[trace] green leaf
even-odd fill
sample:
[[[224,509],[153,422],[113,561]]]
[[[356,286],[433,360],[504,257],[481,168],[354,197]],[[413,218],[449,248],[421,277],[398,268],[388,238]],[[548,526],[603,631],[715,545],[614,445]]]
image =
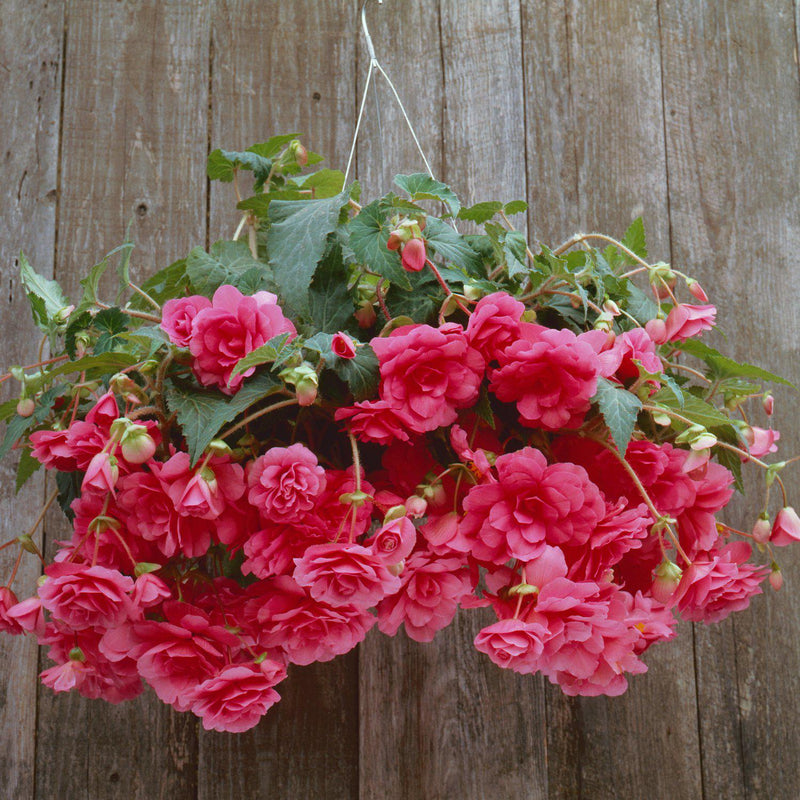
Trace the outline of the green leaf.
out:
[[[670,410],[674,410],[694,424],[702,425],[707,428],[724,427],[733,427],[730,419],[718,409],[695,395],[688,392],[683,392],[683,404],[681,404],[670,389],[662,389],[650,398],[650,403]],[[677,419],[674,426],[681,429],[689,426]]]
[[[333,334],[330,333],[320,332],[311,337],[303,343],[303,349],[318,353],[326,366],[333,367],[339,357],[333,351],[332,346]]]
[[[343,191],[344,180],[345,176],[340,170],[326,169],[322,169],[307,175],[294,178],[292,182],[303,189],[313,189],[313,198],[318,199],[330,198]]]
[[[330,249],[316,271],[309,291],[310,315],[315,328],[320,332],[335,333],[343,329],[353,319],[354,305],[348,288],[348,275],[342,257],[342,247],[337,244]]]
[[[480,394],[477,402],[474,408],[476,415],[494,430],[496,428],[496,424],[487,389],[485,386],[481,386]]]
[[[447,206],[453,216],[458,215],[461,205],[459,199],[449,186],[432,178],[427,173],[416,173],[412,174],[399,174],[395,176],[394,183],[409,194],[413,201],[425,199],[439,200]]]
[[[16,413],[16,409],[19,399],[17,398],[11,398],[0,405],[0,421],[4,421]]]
[[[192,465],[194,465],[210,442],[216,437],[223,425],[231,421],[255,403],[276,392],[282,387],[282,383],[267,373],[262,373],[244,384],[232,398],[219,393],[206,390],[186,389],[174,385],[168,386],[165,393],[168,407],[171,412],[175,413],[185,438]]]
[[[180,259],[157,272],[142,284],[141,288],[157,302],[162,305],[167,300],[185,296],[192,293],[189,288],[190,280],[186,270],[186,259]],[[136,293],[130,300],[127,306],[138,310],[149,309],[149,303]]]
[[[48,378],[77,373],[86,371],[88,373],[112,374],[137,363],[140,359],[128,352],[122,351],[109,351],[88,355],[76,360],[57,364],[48,371]],[[115,334],[119,341],[123,341],[121,337]]]
[[[101,311],[93,318],[93,326],[101,332],[96,341],[94,348],[95,355],[108,352],[120,345],[124,345],[124,339],[119,335],[125,332],[130,321],[130,317],[122,312],[120,308],[112,307]]]
[[[81,486],[83,478],[83,473],[79,471],[71,472],[64,472],[56,471],[56,484],[59,491],[58,500],[59,505],[70,522],[74,519],[75,514],[71,507],[72,502],[76,499],[81,496]]]
[[[283,298],[300,313],[309,313],[309,287],[313,276],[327,249],[328,237],[336,228],[341,208],[348,202],[350,192],[344,191],[332,197],[316,200],[286,201],[275,200],[270,204],[268,216],[271,223],[268,239],[269,262]]]
[[[351,359],[338,359],[334,367],[336,372],[347,384],[356,401],[368,399],[376,393],[379,380],[379,362],[377,356],[372,348],[366,344],[357,348],[355,357]]]
[[[403,269],[399,254],[387,248],[390,230],[387,222],[387,212],[381,208],[380,201],[375,201],[363,208],[349,224],[349,245],[358,260],[374,272],[382,276],[392,284],[407,290],[412,288],[407,272]]]
[[[464,270],[469,274],[478,277],[486,277],[482,269],[482,261],[478,254],[472,249],[464,237],[440,219],[429,217],[426,222],[424,237],[432,249],[441,257]]]
[[[123,244],[113,252],[119,251],[121,254],[119,263],[117,268],[118,282],[118,289],[116,299],[118,305],[121,301],[123,296],[129,287],[130,281],[130,274],[129,269],[131,256],[134,246],[130,235],[133,222],[132,218],[128,224],[126,231],[125,239]]]
[[[625,305],[627,312],[637,320],[640,324],[645,324],[656,317],[658,313],[658,306],[652,298],[646,294],[631,282],[629,282],[628,291],[628,296]]]
[[[51,335],[62,320],[55,320],[56,315],[70,304],[57,281],[48,279],[40,275],[32,268],[25,255],[21,252],[19,257],[20,267],[20,277],[30,302],[34,321],[41,330]]]
[[[596,394],[592,400],[596,402],[620,454],[624,457],[636,423],[642,404],[637,396],[613,383],[607,379],[600,377],[598,381]]]
[[[670,376],[664,373],[659,374],[656,378],[667,386],[673,394],[678,402],[678,406],[682,409],[684,407],[685,399],[685,395],[677,382]]]
[[[744,485],[742,471],[742,462],[739,455],[723,447],[714,447],[713,451],[718,462],[729,470],[733,474],[735,487],[740,493],[744,493]],[[741,447],[742,443],[735,429],[733,430],[716,430],[719,439],[735,446]]]
[[[195,247],[189,254],[186,260],[186,270],[193,286],[198,293],[211,297],[218,287],[225,284],[236,285],[237,281],[252,269],[267,271],[267,266],[253,257],[247,244],[242,241],[217,241],[207,252],[201,247]]]
[[[250,368],[264,364],[274,362],[282,352],[289,338],[289,333],[284,333],[274,337],[267,342],[238,361],[231,374],[231,379]]]
[[[42,466],[40,462],[31,455],[31,448],[25,447],[21,452],[17,470],[15,492],[18,493],[32,475]]]
[[[65,388],[63,384],[58,384],[42,394],[36,401],[36,409],[30,417],[22,417],[16,414],[8,421],[4,438],[0,447],[0,459],[6,456],[14,445],[30,428],[43,422],[50,412],[57,397],[62,393]]]
[[[797,386],[781,376],[746,362],[738,362],[722,354],[713,348],[697,340],[690,339],[676,344],[679,349],[704,361],[711,369],[715,378],[723,380],[730,378],[756,378],[781,384],[797,389]]]
[[[503,204],[498,201],[488,201],[475,204],[469,207],[461,208],[458,214],[458,219],[475,222],[477,224],[483,224],[493,218],[499,212],[503,209]]]
[[[642,217],[638,217],[631,223],[622,240],[622,244],[642,259],[647,259],[648,255],[646,245],[645,231]]]
[[[521,233],[517,231],[508,231],[505,236],[503,249],[506,260],[509,277],[512,278],[519,274],[525,274],[528,272],[527,261],[527,242],[525,236]]]
[[[525,201],[519,200],[507,202],[503,209],[504,213],[508,216],[510,216],[527,211],[528,205]]]

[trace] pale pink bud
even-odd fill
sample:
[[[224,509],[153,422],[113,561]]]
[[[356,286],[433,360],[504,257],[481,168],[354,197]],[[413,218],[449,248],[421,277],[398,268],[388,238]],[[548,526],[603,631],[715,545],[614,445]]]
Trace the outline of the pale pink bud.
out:
[[[352,339],[346,334],[342,332],[338,332],[333,336],[331,345],[334,353],[339,357],[345,359],[351,359],[355,357],[356,353],[355,345]]]
[[[774,522],[770,539],[770,543],[776,546],[785,546],[800,541],[800,519],[792,506],[788,506],[781,509],[777,514]]]
[[[33,414],[35,410],[35,401],[31,398],[21,398],[16,407],[16,412],[19,416],[27,418]]]
[[[405,504],[409,518],[418,518],[425,515],[427,508],[427,501],[423,498],[417,495],[412,495],[406,499]]]
[[[426,249],[424,240],[416,238],[412,238],[403,246],[401,257],[402,265],[407,271],[418,272],[422,270],[425,265],[427,257]]]
[[[766,393],[762,399],[762,404],[765,412],[767,416],[772,416],[774,412],[774,398],[772,394]]]
[[[120,447],[122,455],[127,462],[131,464],[140,464],[144,463],[154,456],[156,448],[156,443],[150,435],[145,426],[135,424],[130,426],[121,441]]]
[[[360,328],[365,329],[372,327],[375,323],[377,316],[374,306],[371,302],[364,300],[359,306],[359,307],[355,313],[356,320]]]
[[[655,344],[659,345],[665,343],[667,340],[667,333],[665,320],[658,318],[647,322],[645,326],[646,331]]]
[[[772,531],[772,526],[768,515],[765,514],[760,515],[755,524],[752,531],[754,540],[760,544],[764,544],[769,541]]]
[[[687,282],[687,286],[690,294],[702,303],[708,303],[709,299],[706,293],[700,284],[700,283],[690,278]]]
[[[654,575],[654,581],[651,588],[651,593],[656,600],[666,605],[668,605],[680,582],[682,575],[682,571],[678,565],[666,558],[656,569]]]
[[[773,562],[772,569],[769,576],[769,581],[771,586],[775,591],[779,591],[783,585],[783,577],[782,572],[778,566],[778,565]]]
[[[404,241],[403,232],[398,230],[393,230],[390,234],[387,241],[387,249],[394,251],[398,250]]]

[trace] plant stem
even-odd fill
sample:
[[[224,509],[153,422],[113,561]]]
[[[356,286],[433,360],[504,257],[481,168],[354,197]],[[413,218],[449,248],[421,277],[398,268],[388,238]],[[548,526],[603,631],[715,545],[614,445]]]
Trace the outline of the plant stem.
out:
[[[438,282],[448,298],[453,297],[457,306],[469,316],[471,316],[471,311],[462,304],[458,298],[452,291],[449,286],[443,278],[436,267],[430,259],[426,259],[426,264],[433,272]]]
[[[561,254],[575,245],[581,242],[591,239],[597,239],[612,244],[638,263],[649,270],[651,266],[627,247],[617,240],[604,234],[594,233],[584,234],[580,233],[574,235],[569,239],[557,247],[552,253],[557,256]]]
[[[277,410],[294,405],[298,402],[296,398],[292,398],[272,405],[251,414],[238,423],[232,426],[222,433],[218,438],[225,438],[234,432],[242,428],[252,421],[260,417]]]
[[[161,318],[144,312],[140,312],[126,308],[122,311],[129,316],[140,319],[161,324]],[[112,307],[96,299],[95,305],[104,310],[110,309]]]
[[[161,307],[149,294],[139,287],[133,283],[129,281],[128,286],[135,292],[141,296],[154,307],[157,311],[161,312]]]

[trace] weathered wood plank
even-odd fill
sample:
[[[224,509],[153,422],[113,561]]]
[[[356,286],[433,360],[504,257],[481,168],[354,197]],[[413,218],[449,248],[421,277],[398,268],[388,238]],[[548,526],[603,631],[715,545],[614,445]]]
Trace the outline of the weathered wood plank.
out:
[[[540,2],[526,4],[525,48],[530,198],[533,224],[552,244],[574,232],[574,226],[621,235],[636,216],[644,216],[651,253],[668,259],[669,229],[656,2],[587,4],[569,1],[564,5]],[[646,657],[650,673],[632,680],[628,693],[621,698],[567,699],[553,686],[547,692],[548,758],[551,797],[699,797],[700,788],[691,627],[684,626],[677,641],[653,649]],[[655,710],[667,706],[670,714],[654,725]]]
[[[790,2],[729,2],[706,4],[669,0],[660,4],[674,261],[698,276],[722,310],[719,321],[728,334],[726,346],[739,359],[754,360],[797,381],[797,343],[800,333],[796,289],[796,254],[800,241],[800,104],[796,55],[795,6]],[[765,596],[714,632],[697,625],[697,666],[705,796],[792,798],[800,793],[795,755],[800,749],[800,731],[796,723],[800,673],[800,599],[794,591],[775,594],[767,587]],[[797,451],[800,432],[792,393],[777,392],[776,423],[784,452]],[[759,495],[754,492],[747,503],[738,503],[728,522],[747,531],[753,525]],[[777,553],[789,587],[797,588],[800,562],[796,554]],[[787,486],[792,494],[798,492],[797,474],[786,471]]]
[[[0,100],[4,132],[0,155],[0,270],[0,340],[3,344],[3,372],[11,363],[36,363],[39,342],[33,331],[27,300],[18,278],[18,254],[21,248],[38,271],[52,277],[55,241],[55,217],[64,4],[36,2],[19,9],[18,4],[4,0],[0,4]],[[0,641],[0,778],[4,796],[18,800],[33,798],[34,786],[38,651],[33,637],[8,637],[5,633]],[[39,508],[44,496],[44,475],[35,475],[19,495],[14,494],[16,459],[8,458],[0,466],[0,544],[20,534],[32,523],[31,509]],[[40,571],[38,559],[26,553],[12,587],[22,599],[32,594]],[[13,546],[0,553],[0,586],[8,581],[18,552]],[[0,400],[8,400],[20,387],[11,380],[1,387]]]
[[[240,149],[280,133],[301,132],[308,148],[326,155],[330,166],[344,169],[352,131],[355,102],[356,3],[339,0],[264,3],[257,0],[217,0],[213,16],[213,44],[210,146]],[[290,677],[278,688],[283,699],[254,730],[237,736],[200,732],[199,800],[222,800],[245,797],[307,797],[339,799],[358,796],[358,656],[356,652],[330,662],[292,669]],[[212,186],[210,201],[210,239],[230,238],[239,218],[231,185]]]
[[[390,797],[463,798],[547,797],[542,681],[499,670],[471,646],[477,632],[492,616],[471,611],[459,614],[453,624],[427,645],[414,645],[401,635],[387,643],[370,643],[368,670],[362,673],[362,716],[363,722],[362,774],[372,775],[362,787],[362,798]],[[526,195],[519,5],[508,2],[465,3],[445,1],[441,3],[442,62],[444,67],[443,167],[440,179],[451,182],[466,203],[502,196],[520,198]],[[423,113],[438,114],[434,72],[423,97],[413,98]],[[368,744],[366,740],[388,734],[389,742]],[[369,764],[368,754],[378,753],[378,766]],[[403,81],[404,96],[413,93],[408,81]],[[382,771],[385,776],[382,785],[376,776]]]
[[[56,275],[74,295],[79,277],[97,258],[123,240],[128,219],[135,218],[132,235],[138,246],[132,262],[133,275],[143,276],[205,240],[205,184],[203,162],[206,150],[209,21],[208,4],[183,0],[174,3],[83,1],[68,6],[61,174]],[[36,797],[48,800],[54,797],[85,798],[195,798],[196,721],[189,716],[174,714],[150,693],[133,702],[114,707],[74,695],[55,696],[48,690],[40,689],[36,783]],[[61,538],[65,523],[51,516],[48,540]]]

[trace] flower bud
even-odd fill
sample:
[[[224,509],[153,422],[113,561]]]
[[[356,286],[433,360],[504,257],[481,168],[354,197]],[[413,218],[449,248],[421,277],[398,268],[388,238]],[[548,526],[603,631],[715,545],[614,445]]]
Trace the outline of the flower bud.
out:
[[[299,140],[295,139],[290,142],[288,149],[288,153],[300,167],[304,167],[308,162],[308,154],[306,149]]]
[[[20,399],[16,407],[16,413],[21,417],[29,417],[35,412],[35,403],[33,399],[25,397]]]
[[[400,230],[393,230],[390,234],[387,241],[387,248],[392,251],[397,251],[405,241],[404,232]]]
[[[655,578],[651,588],[651,592],[654,598],[665,605],[668,605],[670,600],[678,587],[683,573],[680,567],[670,560],[665,558],[656,569],[654,574]]]
[[[690,294],[702,303],[708,303],[709,299],[706,293],[698,281],[690,278],[686,282]]]
[[[619,308],[617,304],[613,300],[607,299],[603,304],[603,312],[615,317],[619,316],[621,313]]]
[[[791,544],[800,540],[800,519],[792,506],[786,506],[777,513],[773,526],[770,538],[770,543],[776,546],[783,546]]]
[[[412,495],[406,499],[405,504],[409,518],[419,518],[425,515],[427,508],[427,501],[423,498],[417,495]]]
[[[762,404],[765,412],[767,416],[772,416],[774,412],[774,396],[770,393],[764,393],[762,400]]]
[[[602,330],[608,332],[612,332],[614,317],[610,312],[603,311],[597,318],[594,324],[594,328],[597,330]]]
[[[147,427],[139,424],[131,424],[123,436],[120,442],[120,447],[123,458],[130,464],[142,464],[152,458],[156,449],[156,443],[148,431]]]
[[[667,333],[665,319],[657,318],[646,322],[645,329],[647,333],[656,345],[664,344],[667,339]]]
[[[375,309],[371,301],[364,300],[359,305],[359,307],[355,313],[355,317],[360,328],[365,329],[372,327],[375,323],[377,316]]]
[[[769,516],[765,511],[758,518],[753,528],[752,534],[755,541],[760,544],[765,544],[770,538],[772,530],[772,527]]]
[[[101,452],[92,457],[82,482],[81,491],[86,492],[92,490],[103,493],[113,492],[119,476],[119,470],[116,458],[106,452]]]
[[[418,272],[422,270],[425,265],[427,257],[426,249],[424,240],[419,238],[412,238],[402,247],[401,257],[402,265],[405,270],[413,272]]]
[[[318,376],[315,369],[308,362],[303,362],[297,366],[291,367],[284,370],[280,373],[280,377],[289,384],[293,384],[295,388],[295,393],[300,406],[309,406],[313,404],[317,396],[318,384]]]
[[[775,591],[779,591],[783,585],[783,575],[777,563],[773,561],[771,567],[771,571],[769,577],[769,581],[771,586]]]
[[[471,302],[475,302],[482,298],[486,293],[481,288],[470,283],[464,283],[464,297]]]
[[[356,349],[355,344],[351,338],[346,334],[342,332],[338,332],[333,336],[331,345],[334,353],[339,357],[345,359],[351,359],[355,357],[356,353]]]
[[[83,652],[80,647],[73,647],[69,652],[68,656],[70,660],[74,661],[85,662],[85,656]]]

